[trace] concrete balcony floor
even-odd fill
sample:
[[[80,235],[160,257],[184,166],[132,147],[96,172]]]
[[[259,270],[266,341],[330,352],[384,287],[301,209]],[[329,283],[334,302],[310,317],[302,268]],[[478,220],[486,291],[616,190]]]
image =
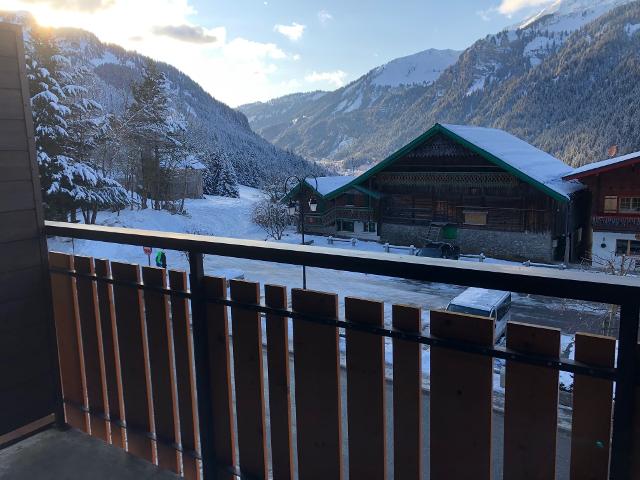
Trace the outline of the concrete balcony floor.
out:
[[[109,445],[99,440],[74,430],[66,430],[48,429],[0,451],[0,480],[79,480],[83,479],[100,480],[177,480],[181,478],[159,468],[145,461],[128,454],[120,449]]]

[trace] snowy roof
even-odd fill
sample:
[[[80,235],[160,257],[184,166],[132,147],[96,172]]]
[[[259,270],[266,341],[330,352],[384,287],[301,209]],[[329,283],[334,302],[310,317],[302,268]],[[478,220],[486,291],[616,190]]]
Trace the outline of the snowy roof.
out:
[[[207,167],[193,155],[188,156],[175,162],[170,160],[161,163],[163,167],[170,167],[180,169],[205,170]]]
[[[570,179],[595,174],[604,169],[610,169],[606,167],[610,167],[615,168],[627,163],[630,163],[635,160],[640,161],[640,151],[625,155],[600,161],[585,165],[575,169],[569,174],[564,177]]]
[[[317,191],[320,195],[325,196],[341,188],[356,179],[358,177],[352,176],[327,176],[325,177],[317,177]],[[311,187],[315,189],[316,185],[312,179],[307,179],[306,181]]]
[[[567,198],[573,193],[584,188],[579,182],[562,180],[573,171],[571,167],[560,160],[520,139],[502,130],[482,127],[442,124],[442,127],[457,136],[479,148],[515,170],[513,173],[520,177],[524,176],[523,180],[531,180],[535,183]]]
[[[509,292],[472,287],[467,289],[459,295],[454,298],[450,303],[455,305],[489,311],[500,303],[510,294]]]

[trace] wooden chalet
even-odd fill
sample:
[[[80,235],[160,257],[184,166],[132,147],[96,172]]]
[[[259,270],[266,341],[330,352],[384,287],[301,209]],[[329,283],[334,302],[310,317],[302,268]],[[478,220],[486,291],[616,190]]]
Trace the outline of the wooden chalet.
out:
[[[609,159],[579,167],[564,178],[568,180],[578,180],[587,186],[591,194],[591,219],[590,230],[587,235],[588,247],[592,254],[605,260],[624,255],[629,256],[640,256],[640,151],[623,156]]]
[[[326,234],[376,240],[395,244],[420,246],[429,241],[445,241],[459,245],[464,253],[482,253],[503,258],[528,259],[548,262],[578,260],[583,256],[585,245],[582,232],[588,225],[588,217],[585,213],[588,196],[579,182],[561,179],[573,171],[568,165],[504,131],[479,127],[437,124],[428,131],[358,177],[341,182],[334,177],[320,179],[319,186],[338,185],[333,190],[309,188],[311,193],[319,198],[318,213],[305,215],[306,230]]]

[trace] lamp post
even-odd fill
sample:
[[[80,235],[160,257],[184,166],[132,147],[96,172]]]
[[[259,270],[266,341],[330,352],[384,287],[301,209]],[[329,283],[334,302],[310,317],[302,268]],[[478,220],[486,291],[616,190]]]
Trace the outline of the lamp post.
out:
[[[294,175],[287,178],[284,184],[285,192],[285,197],[293,192],[297,187],[297,194],[298,198],[297,202],[291,197],[288,206],[288,213],[292,216],[299,212],[299,222],[301,234],[301,244],[305,245],[304,198],[304,191],[307,186],[312,186],[308,180],[313,179],[315,183],[315,192],[318,188],[317,178],[314,176],[299,177]],[[318,204],[317,199],[312,194],[307,203],[311,212],[316,212]],[[303,264],[303,289],[306,289],[306,266]]]

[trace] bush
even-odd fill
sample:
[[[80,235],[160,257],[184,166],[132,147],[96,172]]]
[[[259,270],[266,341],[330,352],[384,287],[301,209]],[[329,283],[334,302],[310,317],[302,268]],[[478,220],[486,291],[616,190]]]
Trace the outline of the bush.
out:
[[[273,202],[266,198],[256,204],[252,213],[252,221],[266,232],[268,236],[280,241],[289,223],[289,216],[287,208],[282,202]]]

